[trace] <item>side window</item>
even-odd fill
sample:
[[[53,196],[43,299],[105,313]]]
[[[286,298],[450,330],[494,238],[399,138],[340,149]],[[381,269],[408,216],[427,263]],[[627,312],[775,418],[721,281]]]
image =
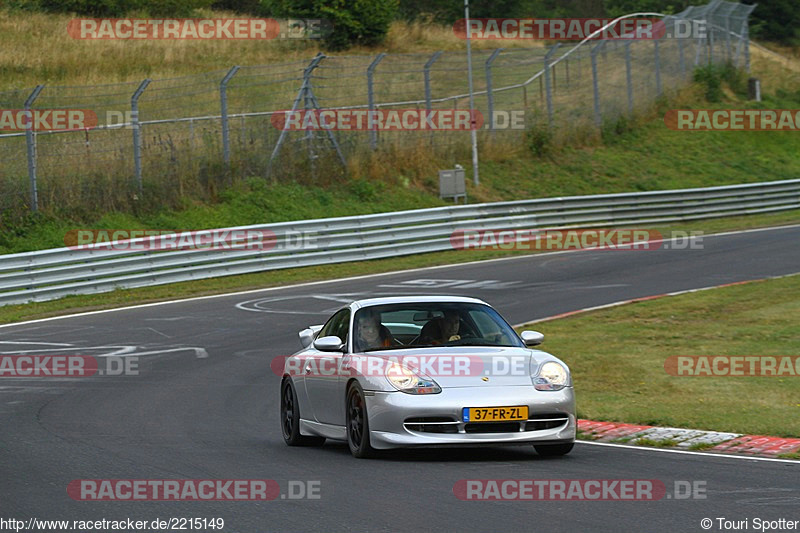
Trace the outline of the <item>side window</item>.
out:
[[[349,323],[350,311],[348,307],[339,311],[330,318],[319,332],[317,338],[334,335],[339,336],[346,343],[346,336]],[[341,335],[342,329],[342,324],[344,324],[343,328],[344,330],[344,336]]]
[[[351,314],[349,309],[344,309],[337,315],[340,317],[338,322],[335,324],[334,329],[332,334],[337,336],[346,344],[348,339],[348,335],[350,319],[350,314]]]

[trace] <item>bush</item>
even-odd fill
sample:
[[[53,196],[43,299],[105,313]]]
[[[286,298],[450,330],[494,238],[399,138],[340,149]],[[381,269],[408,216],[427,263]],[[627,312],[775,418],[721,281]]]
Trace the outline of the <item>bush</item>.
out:
[[[617,141],[619,137],[633,130],[633,124],[627,115],[624,114],[614,119],[604,119],[601,129],[601,138],[605,144],[613,144]]]
[[[696,68],[693,77],[695,82],[705,86],[705,97],[708,102],[717,103],[723,101],[724,95],[722,90],[723,82],[733,91],[737,94],[742,95],[746,94],[747,90],[745,77],[744,73],[733,65],[729,63],[724,65],[711,65]]]
[[[553,133],[547,122],[535,122],[525,133],[525,143],[531,153],[538,157],[542,157],[546,155],[550,152],[553,140]]]
[[[398,11],[398,0],[265,0],[260,5],[260,9],[271,17],[311,19],[324,19],[332,24],[332,31],[324,41],[330,50],[341,50],[353,45],[373,46],[381,43],[384,39],[391,23],[396,18]]]

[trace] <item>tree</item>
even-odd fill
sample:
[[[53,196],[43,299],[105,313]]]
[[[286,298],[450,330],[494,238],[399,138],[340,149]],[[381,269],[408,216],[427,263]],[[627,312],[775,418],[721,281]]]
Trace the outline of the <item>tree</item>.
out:
[[[338,50],[357,44],[371,46],[378,44],[383,41],[393,20],[398,16],[398,0],[269,0],[261,3],[261,9],[271,10],[270,16],[310,19],[325,19],[332,24],[333,29],[326,38],[326,43],[331,49]]]
[[[797,43],[800,37],[797,28],[800,23],[800,13],[795,0],[771,0],[767,2],[761,1],[751,15],[751,33],[756,37],[789,45]],[[749,0],[744,3],[750,4],[757,3],[753,0]]]

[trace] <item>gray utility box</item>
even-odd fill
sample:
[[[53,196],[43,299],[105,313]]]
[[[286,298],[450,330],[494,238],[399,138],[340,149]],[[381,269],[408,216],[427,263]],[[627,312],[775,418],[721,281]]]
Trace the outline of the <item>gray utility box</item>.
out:
[[[452,169],[450,170],[439,170],[439,177],[440,198],[453,198],[457,203],[459,198],[463,198],[465,204],[467,200],[465,181],[465,173],[464,169]]]

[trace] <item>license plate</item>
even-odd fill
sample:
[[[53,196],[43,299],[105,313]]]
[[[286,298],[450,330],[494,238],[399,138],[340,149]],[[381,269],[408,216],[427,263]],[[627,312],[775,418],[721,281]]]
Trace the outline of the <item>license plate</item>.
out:
[[[528,406],[505,406],[503,407],[473,408],[463,408],[462,415],[463,422],[480,422],[503,421],[514,421],[527,420],[528,416]]]

